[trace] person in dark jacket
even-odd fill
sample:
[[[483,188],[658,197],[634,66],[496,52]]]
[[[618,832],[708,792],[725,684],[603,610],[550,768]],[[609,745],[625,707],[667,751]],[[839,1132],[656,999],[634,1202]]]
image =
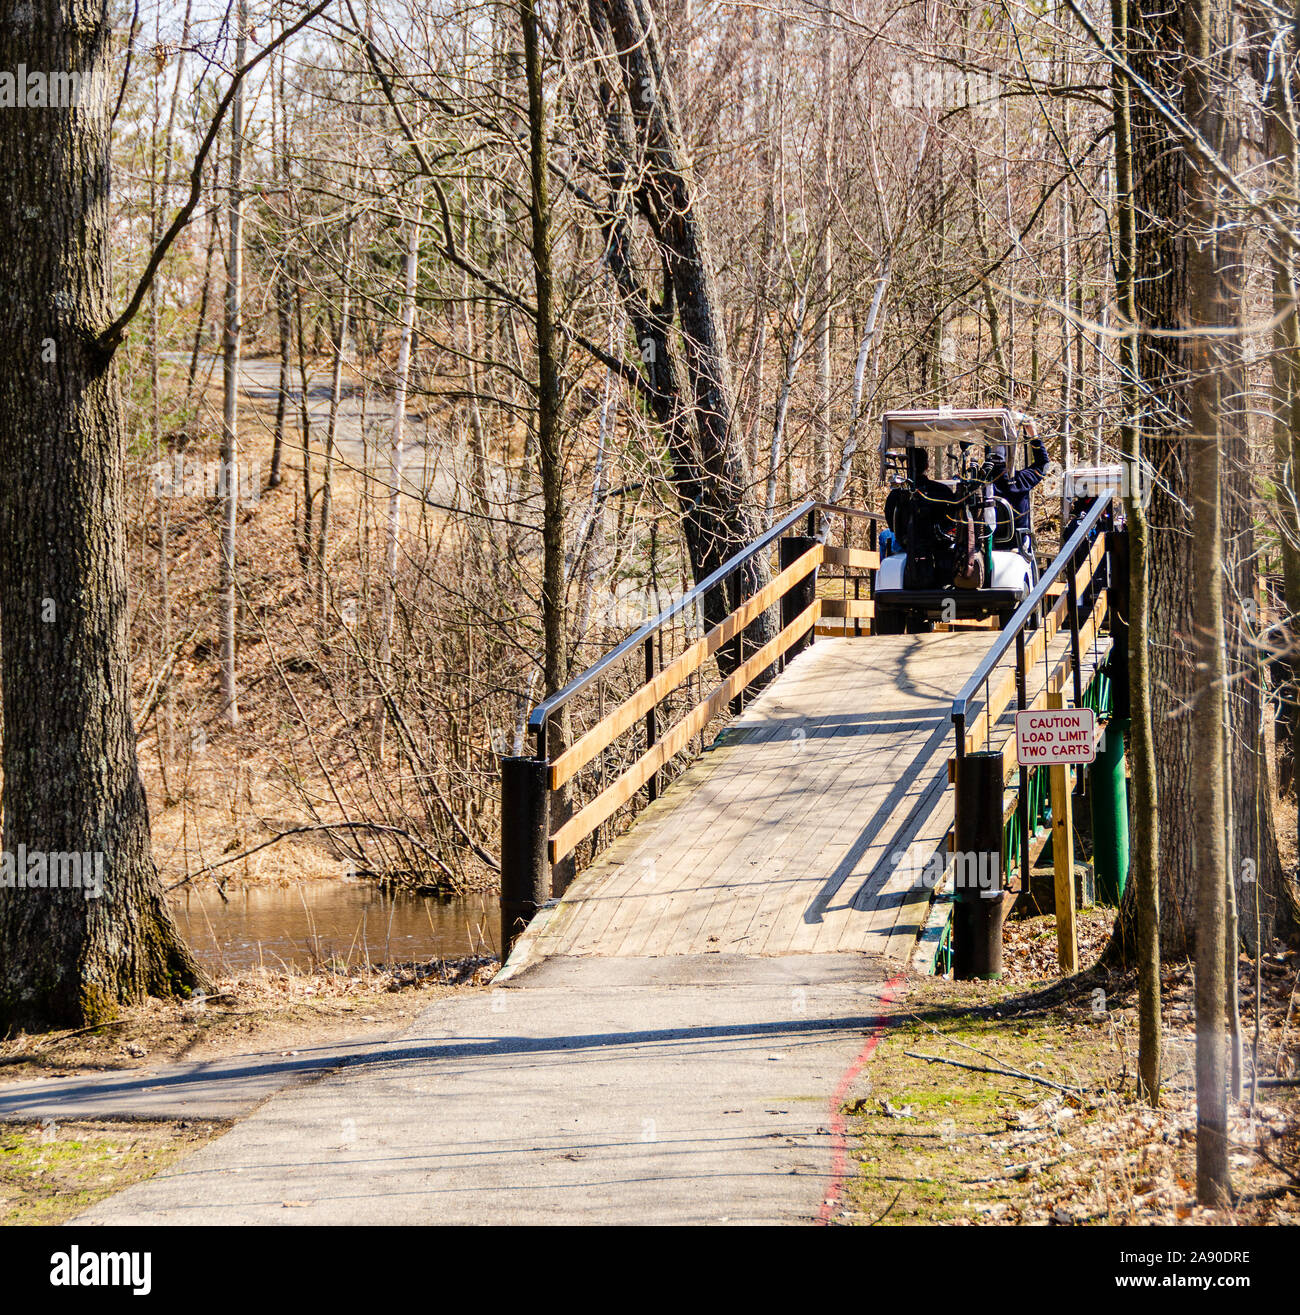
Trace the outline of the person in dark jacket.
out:
[[[1006,500],[1013,511],[1017,544],[1027,550],[1031,525],[1030,514],[1030,502],[1032,491],[1043,481],[1050,463],[1049,455],[1033,421],[1025,421],[1026,433],[1031,442],[1032,460],[1030,465],[1009,474],[1002,460],[1002,471],[991,481],[994,495]]]

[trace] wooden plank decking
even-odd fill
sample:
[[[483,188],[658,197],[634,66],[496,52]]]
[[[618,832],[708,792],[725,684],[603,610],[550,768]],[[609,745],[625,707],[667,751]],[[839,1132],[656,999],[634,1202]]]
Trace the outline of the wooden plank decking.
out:
[[[871,951],[900,962],[909,956],[926,917],[930,893],[895,856],[911,847],[920,862],[943,846],[954,815],[947,765],[953,750],[950,702],[991,644],[990,633],[978,631],[820,640],[795,660],[664,794],[574,882],[562,900],[537,918],[511,956],[514,968],[552,956],[653,956],[722,953],[755,956]],[[994,727],[993,748],[1005,742],[1015,705]],[[1041,689],[1047,664],[1041,662],[1029,681],[1030,699]],[[1050,662],[1058,658],[1068,638],[1058,634],[1049,648]]]

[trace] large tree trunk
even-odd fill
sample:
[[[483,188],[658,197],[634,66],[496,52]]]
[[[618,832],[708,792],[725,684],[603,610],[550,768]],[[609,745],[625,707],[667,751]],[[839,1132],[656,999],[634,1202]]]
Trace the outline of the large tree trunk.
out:
[[[2,624],[4,851],[8,854],[89,854],[103,866],[103,895],[88,899],[85,889],[23,889],[0,884],[0,1028],[89,1024],[109,1018],[120,1003],[186,991],[204,981],[167,911],[151,855],[147,807],[138,772],[130,699],[126,625],[124,426],[114,368],[96,338],[109,321],[109,15],[105,2],[19,5],[7,0],[0,9],[0,68],[69,69],[82,75],[86,103],[74,113],[48,108],[10,109],[0,116],[0,292],[7,310],[0,327],[0,612]]]
[[[1157,475],[1149,506],[1151,549],[1149,567],[1151,687],[1162,829],[1160,911],[1161,953],[1168,959],[1183,959],[1191,953],[1197,919],[1192,817],[1194,808],[1193,735],[1194,656],[1190,590],[1194,536],[1187,512],[1190,488],[1187,418],[1191,380],[1188,343],[1176,333],[1189,320],[1186,162],[1182,147],[1142,94],[1135,94],[1132,106],[1135,208],[1140,221],[1135,255],[1138,320],[1145,327],[1139,354],[1148,454]],[[1258,692],[1231,700],[1231,745],[1236,853],[1256,859],[1264,936],[1271,936],[1281,903],[1281,875],[1267,791],[1256,808]],[[1130,64],[1169,105],[1182,105],[1183,50],[1182,11],[1160,0],[1134,0],[1131,13]],[[1248,470],[1244,457],[1244,424],[1233,421],[1223,474],[1230,487],[1225,524],[1226,588],[1249,590],[1253,572]],[[1234,624],[1230,629],[1229,662],[1233,682],[1256,686],[1253,655]],[[1225,394],[1225,406],[1240,413],[1243,396]],[[1235,250],[1224,259],[1238,260]]]
[[[567,654],[565,618],[564,467],[561,439],[562,403],[554,312],[551,218],[547,181],[546,112],[542,81],[542,62],[534,0],[520,0],[519,7],[523,41],[528,104],[530,183],[530,248],[534,269],[538,374],[537,405],[538,454],[543,500],[543,577],[542,600],[544,647],[543,675],[545,695],[553,694],[566,682]]]
[[[1270,630],[1267,642],[1276,655],[1271,663],[1277,684],[1275,691],[1279,786],[1284,792],[1294,781],[1300,804],[1300,784],[1295,765],[1300,762],[1300,641],[1295,618],[1300,615],[1300,512],[1297,508],[1298,468],[1300,464],[1300,318],[1296,303],[1298,285],[1295,259],[1285,242],[1275,234],[1269,239],[1274,325],[1269,408],[1272,420],[1274,467],[1272,474],[1286,620],[1277,630]],[[1259,26],[1252,34],[1252,59],[1258,83],[1271,89],[1264,120],[1265,154],[1273,165],[1271,206],[1295,225],[1300,167],[1300,139],[1296,121],[1297,85],[1280,71],[1292,69],[1297,50],[1297,12],[1248,12]],[[1297,903],[1294,885],[1282,890],[1283,907],[1265,912],[1265,899],[1260,900],[1261,920],[1275,913],[1277,923],[1294,925]],[[1247,907],[1251,912],[1246,938],[1253,933],[1254,898],[1246,893]],[[1268,780],[1260,776],[1260,797],[1266,796]],[[1260,746],[1260,773],[1267,766]]]
[[[1242,386],[1239,337],[1210,337],[1210,330],[1240,328],[1239,292],[1236,286],[1237,240],[1219,203],[1217,186],[1206,164],[1189,148],[1188,359],[1192,369],[1188,435],[1192,529],[1194,694],[1191,716],[1194,843],[1197,881],[1195,943],[1196,999],[1197,1195],[1202,1205],[1227,1205],[1229,1198],[1225,1020],[1225,972],[1235,971],[1236,945],[1225,955],[1227,864],[1225,809],[1230,807],[1224,770],[1225,694],[1228,675],[1223,598],[1224,573],[1220,483],[1221,441],[1239,413]],[[1184,12],[1186,43],[1184,108],[1190,123],[1221,159],[1233,160],[1231,114],[1225,111],[1227,47],[1231,24],[1220,0],[1193,0]]]
[[[1157,766],[1157,792],[1162,812],[1161,891],[1161,949],[1166,956],[1182,960],[1190,954],[1195,917],[1195,884],[1189,839],[1191,815],[1191,731],[1187,710],[1192,678],[1190,601],[1191,547],[1183,501],[1189,488],[1184,434],[1189,376],[1185,339],[1144,332],[1139,343],[1139,371],[1145,394],[1144,437],[1156,477],[1149,505],[1150,549],[1149,566],[1152,704]],[[1131,109],[1135,210],[1139,218],[1134,258],[1138,322],[1151,331],[1178,331],[1187,321],[1185,216],[1187,200],[1184,154],[1145,98],[1134,95]],[[1181,106],[1181,15],[1162,0],[1133,0],[1130,21],[1130,64],[1165,99]]]
[[[590,15],[598,57],[596,61],[597,89],[605,122],[606,170],[609,198],[603,222],[607,260],[628,317],[641,362],[640,391],[647,408],[665,438],[674,489],[683,508],[683,531],[696,580],[708,574],[719,562],[714,544],[726,538],[725,526],[711,515],[710,491],[704,479],[688,407],[684,401],[680,367],[672,342],[672,294],[665,287],[663,302],[654,305],[634,265],[633,218],[632,210],[636,160],[631,127],[616,80],[618,73],[603,0],[592,0]]]
[[[1136,216],[1133,205],[1132,96],[1127,77],[1116,68],[1112,81],[1117,223],[1115,274],[1117,311],[1121,325],[1131,330],[1120,344],[1123,379],[1124,416],[1121,428],[1127,483],[1125,507],[1129,541],[1129,754],[1132,765],[1134,838],[1130,873],[1132,893],[1123,905],[1117,925],[1117,942],[1137,960],[1139,977],[1139,1079],[1142,1092],[1153,1106],[1159,1103],[1161,1060],[1161,994],[1159,932],[1159,858],[1160,832],[1150,691],[1148,567],[1149,535],[1143,498],[1141,422],[1142,392],[1137,331],[1138,322],[1134,269]],[[1127,53],[1129,0],[1111,0],[1112,41],[1122,53]]]
[[[695,206],[680,139],[672,91],[664,76],[660,42],[651,9],[636,0],[590,0],[589,8],[607,138],[609,179],[614,200],[605,223],[611,264],[640,348],[647,381],[642,393],[666,436],[675,491],[684,511],[686,544],[697,582],[756,537],[758,522],[748,499],[749,469],[734,421],[728,353],[704,234]],[[661,302],[652,306],[634,267],[629,208],[633,203],[650,228],[667,277]],[[706,622],[715,623],[739,600],[762,588],[769,572],[761,555],[736,574],[725,594],[717,589],[705,603]],[[748,649],[774,634],[774,619],[768,613],[745,632]],[[679,321],[686,382],[680,380],[672,338],[674,307]],[[724,668],[738,660],[739,649],[720,655]],[[621,89],[614,81],[615,68],[621,75]]]

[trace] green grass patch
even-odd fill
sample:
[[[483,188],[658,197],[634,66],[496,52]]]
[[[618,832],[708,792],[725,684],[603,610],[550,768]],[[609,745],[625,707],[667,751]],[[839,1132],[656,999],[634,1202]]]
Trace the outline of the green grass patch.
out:
[[[0,1225],[58,1224],[74,1217],[105,1197],[155,1173],[225,1129],[226,1124],[190,1121],[182,1122],[83,1122],[0,1125]]]

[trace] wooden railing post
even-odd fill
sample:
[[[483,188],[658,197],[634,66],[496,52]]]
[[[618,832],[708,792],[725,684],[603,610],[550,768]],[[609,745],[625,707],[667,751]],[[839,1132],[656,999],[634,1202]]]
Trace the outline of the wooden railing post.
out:
[[[801,580],[794,584],[781,599],[780,612],[782,629],[788,626],[802,614],[815,601],[818,570],[813,570]],[[779,539],[779,569],[783,571],[818,544],[818,539],[808,536],[790,536]],[[813,642],[814,633],[811,627],[807,634],[791,645],[785,657],[787,662]]]
[[[1074,706],[1078,707],[1082,705],[1082,668],[1080,646],[1079,602],[1077,584],[1078,554],[1067,564],[1067,601],[1068,623],[1071,636],[1071,652]]]
[[[1075,907],[1073,828],[1070,774],[1071,768],[1062,764],[1049,768],[1052,814],[1052,840],[1054,867],[1054,906],[1058,952],[1058,965],[1062,976],[1073,976],[1078,970],[1078,946]],[[1065,707],[1061,692],[1048,692],[1047,705],[1050,710],[1059,710]]]
[[[1001,977],[1002,969],[1002,918],[1003,760],[1000,752],[975,752],[956,760],[953,955],[953,976],[958,979]]]
[[[504,964],[521,932],[550,897],[550,879],[547,849],[549,838],[549,764],[544,760],[519,757],[502,758],[501,913],[501,959]]]

